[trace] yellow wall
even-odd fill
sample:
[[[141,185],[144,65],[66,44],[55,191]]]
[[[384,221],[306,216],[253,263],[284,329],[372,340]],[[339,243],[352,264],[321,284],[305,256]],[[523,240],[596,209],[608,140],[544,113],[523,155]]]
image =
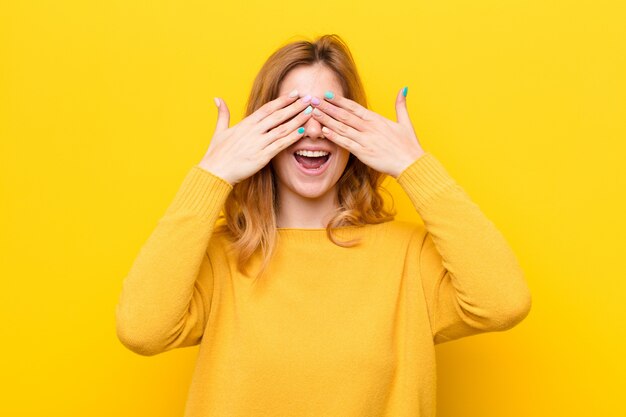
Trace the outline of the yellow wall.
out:
[[[185,348],[147,359],[126,350],[115,337],[114,312],[122,281],[136,253],[173,196],[188,169],[204,155],[217,117],[212,96],[222,96],[230,106],[232,124],[240,120],[252,79],[269,53],[286,41],[336,32],[351,46],[374,110],[395,121],[394,100],[397,90],[407,84],[409,110],[422,145],[437,157],[504,233],[520,259],[533,294],[533,309],[524,322],[508,332],[479,335],[439,346],[439,417],[625,415],[622,394],[626,274],[618,260],[625,250],[626,152],[626,11],[621,1],[418,1],[386,2],[362,1],[246,2],[241,5],[210,1],[99,1],[19,0],[0,5],[0,228],[3,398],[1,416],[181,416],[197,348]],[[394,182],[390,184],[402,218],[420,220]]]

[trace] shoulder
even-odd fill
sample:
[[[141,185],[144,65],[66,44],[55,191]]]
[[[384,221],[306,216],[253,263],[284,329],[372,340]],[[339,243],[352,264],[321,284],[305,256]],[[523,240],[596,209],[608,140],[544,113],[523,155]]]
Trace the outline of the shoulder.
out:
[[[387,222],[389,230],[391,233],[403,235],[411,235],[417,233],[421,231],[425,231],[425,227],[421,224],[416,222],[403,220],[394,219],[393,221]]]
[[[421,242],[427,233],[424,225],[416,222],[394,219],[394,220],[377,225],[371,230],[378,235],[382,235],[387,240],[395,242],[399,244],[408,244],[414,241]]]
[[[207,247],[207,255],[213,259],[219,257],[224,256],[230,251],[233,241],[230,233],[226,227],[218,221],[215,226]]]

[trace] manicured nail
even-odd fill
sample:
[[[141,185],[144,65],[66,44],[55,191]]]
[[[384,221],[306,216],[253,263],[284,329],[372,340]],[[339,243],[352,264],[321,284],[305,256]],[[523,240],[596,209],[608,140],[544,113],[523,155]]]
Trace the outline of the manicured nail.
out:
[[[408,93],[408,86],[405,86],[402,91],[403,96],[406,97]]]
[[[289,93],[289,97],[292,98],[297,96],[298,95],[298,91],[299,90],[295,89],[293,90]]]
[[[305,129],[304,127],[300,127],[298,130],[299,135],[300,134],[304,133]]]
[[[333,99],[334,97],[334,93],[330,91],[326,91],[324,95],[325,95],[325,98],[329,99]]]
[[[322,114],[322,113],[319,109],[315,108],[315,110],[313,112],[314,115],[317,116],[321,116]]]
[[[217,107],[219,108],[220,106],[220,102],[218,98],[216,97],[214,97],[214,101]]]
[[[316,97],[314,97],[311,99],[311,103],[314,105],[318,105],[320,104],[320,100]]]
[[[306,109],[305,108],[304,114],[308,114],[312,112],[313,111],[313,107],[309,105]]]
[[[311,99],[311,95],[305,95],[307,96],[303,97],[302,101],[305,103],[308,103]]]

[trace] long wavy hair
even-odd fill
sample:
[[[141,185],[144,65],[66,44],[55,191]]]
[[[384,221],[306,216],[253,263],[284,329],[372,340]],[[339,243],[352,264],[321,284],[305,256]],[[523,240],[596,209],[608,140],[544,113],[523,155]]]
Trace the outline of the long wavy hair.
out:
[[[237,269],[248,276],[247,263],[257,250],[262,250],[263,262],[255,279],[263,275],[274,252],[277,242],[277,216],[279,205],[277,180],[272,166],[269,164],[247,179],[235,184],[224,205],[224,215],[220,214],[214,233],[226,235],[231,245],[230,249],[237,252]],[[334,72],[343,88],[344,96],[367,108],[366,95],[350,51],[344,41],[336,34],[322,35],[312,42],[303,40],[285,44],[273,53],[264,64],[255,79],[247,103],[245,117],[250,115],[265,103],[278,97],[281,82],[290,70],[299,65],[311,65],[321,63]],[[344,247],[351,247],[358,244],[361,240],[340,241],[335,235],[335,228],[343,226],[360,226],[391,221],[397,213],[394,208],[386,210],[380,191],[387,192],[393,198],[381,184],[386,175],[371,168],[350,153],[345,170],[336,185],[337,195],[339,204],[326,227],[326,235],[334,244]]]

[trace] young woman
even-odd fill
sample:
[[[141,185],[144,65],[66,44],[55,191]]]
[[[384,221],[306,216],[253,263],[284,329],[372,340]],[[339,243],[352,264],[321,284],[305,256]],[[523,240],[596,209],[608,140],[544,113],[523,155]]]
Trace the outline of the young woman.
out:
[[[397,121],[391,121],[370,110],[350,51],[337,35],[325,35],[312,42],[290,42],[271,55],[254,81],[244,120],[229,128],[229,112],[225,102],[216,98],[219,116],[210,146],[201,161],[190,169],[172,202],[142,248],[125,279],[116,312],[117,336],[126,347],[141,355],[153,355],[176,348],[200,344],[199,352],[186,406],[185,417],[320,416],[362,417],[367,416],[435,416],[436,407],[435,344],[483,332],[507,330],[523,320],[530,311],[531,298],[524,274],[505,238],[431,153],[425,152],[417,139],[406,106],[407,87],[399,91],[395,102]],[[380,185],[386,174],[394,177],[407,194],[425,225],[396,220],[383,206]]]

